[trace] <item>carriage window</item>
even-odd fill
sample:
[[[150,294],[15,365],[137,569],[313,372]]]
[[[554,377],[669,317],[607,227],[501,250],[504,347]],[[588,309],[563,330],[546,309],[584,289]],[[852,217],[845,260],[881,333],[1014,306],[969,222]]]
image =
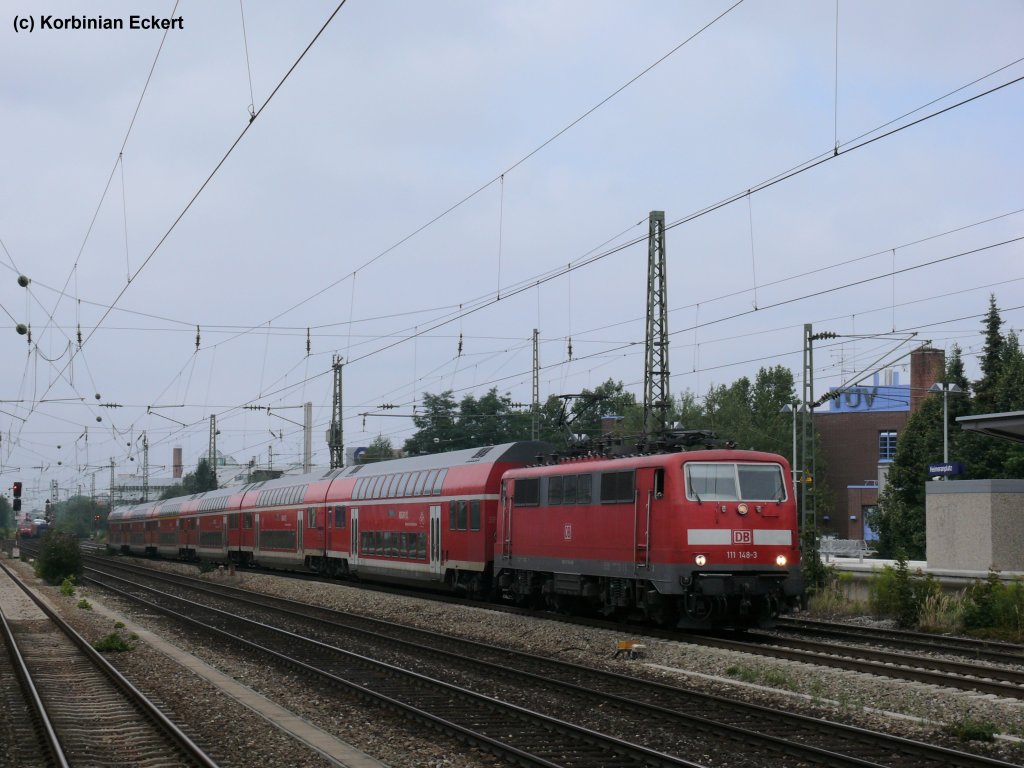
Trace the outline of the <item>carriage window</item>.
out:
[[[463,500],[457,501],[457,529],[463,531],[467,530],[467,501]]]
[[[381,486],[385,476],[379,475],[373,478],[373,483],[370,489],[368,498],[379,498],[380,494],[379,493]]]
[[[480,513],[481,509],[481,502],[478,500],[472,500],[470,503],[470,516],[469,529],[473,531],[479,531],[480,527],[481,517]]]
[[[456,501],[449,501],[449,530],[456,530],[456,522],[457,518],[456,513]]]
[[[426,477],[424,482],[423,495],[433,495],[433,487],[440,470],[431,470],[426,473]]]
[[[559,476],[548,477],[548,505],[558,505],[562,503],[562,494],[563,478]]]
[[[253,520],[252,513],[242,513],[242,525],[243,529],[251,529],[253,526]]]
[[[411,495],[417,496],[422,495],[428,473],[420,471],[414,474],[415,481],[412,485]]]
[[[443,484],[447,473],[447,469],[438,470],[437,476],[434,481],[432,491],[432,495],[441,495],[443,488]]]
[[[581,475],[576,476],[576,503],[581,504],[589,504],[591,501],[591,475]]]
[[[539,503],[539,478],[520,478],[515,480],[513,491],[514,502],[515,506],[537,506]]]
[[[239,517],[237,513],[228,516],[228,525],[229,529],[237,529],[239,526]]]
[[[311,508],[307,508],[307,527],[311,529],[317,527],[317,513],[315,508],[309,507]]]
[[[334,528],[346,528],[346,506],[336,506],[334,509]]]
[[[608,472],[601,474],[601,503],[628,503],[634,501],[634,471]]]

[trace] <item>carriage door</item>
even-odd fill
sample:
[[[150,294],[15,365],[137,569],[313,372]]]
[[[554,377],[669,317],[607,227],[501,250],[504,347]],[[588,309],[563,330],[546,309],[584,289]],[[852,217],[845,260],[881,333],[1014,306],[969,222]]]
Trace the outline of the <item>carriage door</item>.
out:
[[[501,480],[501,492],[500,497],[502,520],[502,547],[501,552],[504,559],[511,559],[512,541],[511,536],[512,514],[512,500],[507,491],[507,480]]]
[[[296,514],[296,524],[297,528],[296,535],[296,552],[301,555],[303,553],[304,545],[304,511],[300,508]]]
[[[359,508],[351,508],[349,512],[350,536],[349,563],[350,568],[358,564],[359,542]]]
[[[429,508],[430,517],[429,528],[429,539],[430,573],[437,575],[441,573],[441,505],[431,505]]]
[[[638,567],[649,567],[651,558],[651,521],[656,511],[663,502],[664,490],[664,468],[638,468],[635,475],[636,486],[634,500],[634,542],[635,562]]]

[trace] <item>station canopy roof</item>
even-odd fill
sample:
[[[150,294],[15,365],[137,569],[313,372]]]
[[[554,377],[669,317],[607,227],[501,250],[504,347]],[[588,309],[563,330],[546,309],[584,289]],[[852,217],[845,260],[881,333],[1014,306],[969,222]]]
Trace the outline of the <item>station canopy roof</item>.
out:
[[[1017,442],[1024,442],[1024,411],[1009,412],[957,417],[956,421],[966,430],[977,432],[990,436]]]

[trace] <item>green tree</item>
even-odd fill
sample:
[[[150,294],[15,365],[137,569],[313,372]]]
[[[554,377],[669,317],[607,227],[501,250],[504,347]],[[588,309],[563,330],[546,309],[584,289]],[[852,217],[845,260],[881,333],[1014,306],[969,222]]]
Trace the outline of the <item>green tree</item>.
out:
[[[436,453],[470,446],[462,445],[463,437],[459,432],[457,422],[458,413],[457,406],[451,391],[447,390],[438,395],[428,393],[424,395],[422,405],[412,420],[418,431],[406,441],[404,448],[409,455]]]
[[[159,499],[168,499],[217,489],[218,486],[215,475],[206,458],[199,460],[196,471],[192,473],[188,473],[184,476],[180,485],[171,486],[165,490]]]
[[[87,496],[74,496],[53,506],[54,528],[63,533],[72,534],[80,538],[88,538],[99,529],[105,518],[102,512],[106,510]]]
[[[394,458],[394,449],[390,440],[382,435],[378,435],[371,443],[363,453],[360,459],[360,463],[371,463]]]
[[[5,531],[16,527],[16,522],[14,513],[10,503],[5,496],[0,496],[0,529]]]

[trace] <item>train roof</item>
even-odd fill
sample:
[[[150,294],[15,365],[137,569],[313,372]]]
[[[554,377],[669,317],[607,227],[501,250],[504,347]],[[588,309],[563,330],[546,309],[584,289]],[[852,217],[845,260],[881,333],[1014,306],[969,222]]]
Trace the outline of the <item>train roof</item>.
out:
[[[617,456],[607,456],[563,457],[552,463],[535,464],[509,471],[517,476],[541,474],[557,475],[575,471],[584,472],[616,470],[631,467],[677,465],[695,461],[742,462],[746,461],[761,462],[776,462],[788,466],[787,460],[779,454],[750,450],[713,448],[713,449]]]
[[[332,479],[370,476],[403,472],[412,472],[461,466],[486,465],[498,463],[520,463],[535,462],[539,456],[549,453],[553,449],[549,443],[536,441],[521,441],[454,451],[422,455],[353,466],[329,471],[321,479]]]

